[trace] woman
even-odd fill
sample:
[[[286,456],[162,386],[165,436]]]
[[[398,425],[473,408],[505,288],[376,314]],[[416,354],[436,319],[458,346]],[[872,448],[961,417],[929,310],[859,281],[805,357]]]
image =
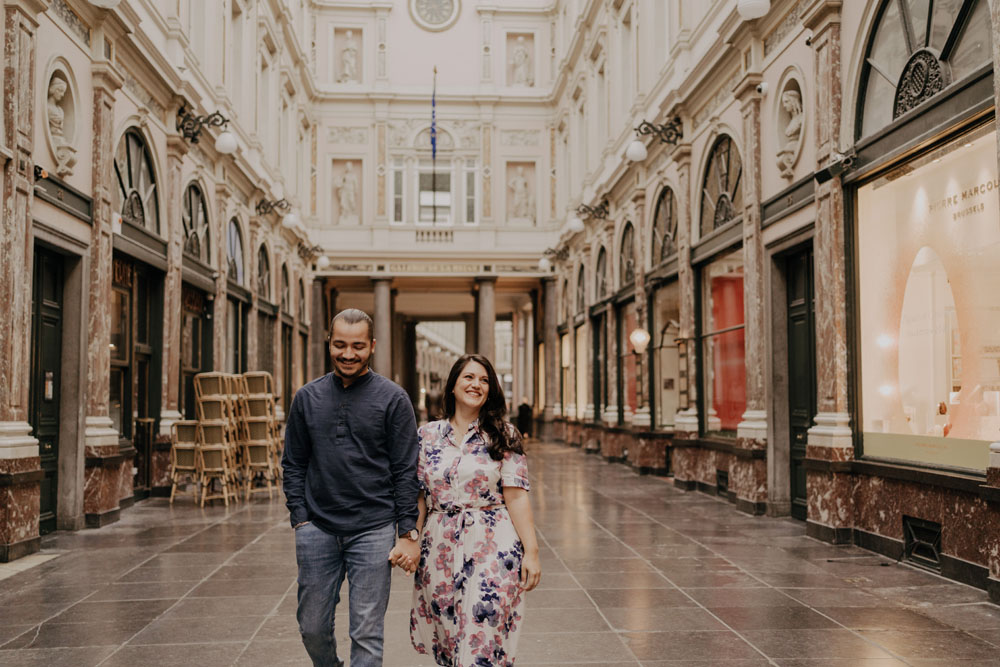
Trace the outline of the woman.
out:
[[[426,424],[419,429],[418,477],[421,485],[418,527],[422,526],[420,562],[417,567],[410,625],[412,642],[418,653],[432,654],[437,664],[453,667],[492,667],[513,665],[523,606],[523,593],[537,586],[541,572],[534,522],[527,494],[529,487],[526,464],[518,432],[504,418],[506,410],[505,398],[491,362],[479,354],[463,355],[451,369],[444,392],[445,419]]]

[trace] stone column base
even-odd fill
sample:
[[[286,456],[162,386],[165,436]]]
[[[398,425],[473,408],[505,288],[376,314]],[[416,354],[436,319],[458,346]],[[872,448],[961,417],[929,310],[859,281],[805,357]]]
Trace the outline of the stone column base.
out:
[[[84,502],[85,523],[87,527],[100,527],[118,520],[120,512],[119,500],[122,496],[122,474],[123,464],[130,459],[121,453],[121,449],[118,444],[118,434],[108,417],[86,417],[86,426]]]
[[[754,515],[763,515],[767,508],[767,413],[761,410],[747,410],[737,428],[737,446],[734,451],[735,457],[731,464],[729,484],[731,493],[735,496],[735,503],[738,511]]]
[[[40,483],[44,474],[41,469],[37,440],[31,436],[31,426],[25,422],[0,422],[0,562],[8,562],[38,551],[40,547],[39,525],[40,503]]]

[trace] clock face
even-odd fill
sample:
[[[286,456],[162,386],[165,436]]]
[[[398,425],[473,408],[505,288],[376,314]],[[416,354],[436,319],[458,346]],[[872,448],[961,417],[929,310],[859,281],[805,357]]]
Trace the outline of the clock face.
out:
[[[457,17],[459,8],[459,0],[410,0],[410,10],[419,25],[427,29],[434,30],[441,30],[451,25]]]

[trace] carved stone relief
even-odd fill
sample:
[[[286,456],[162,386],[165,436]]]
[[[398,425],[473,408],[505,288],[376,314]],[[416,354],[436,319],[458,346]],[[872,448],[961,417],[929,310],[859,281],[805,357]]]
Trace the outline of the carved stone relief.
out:
[[[368,143],[368,129],[364,127],[332,127],[329,131],[329,142],[335,144],[343,144],[362,145]]]
[[[50,76],[48,80],[46,109],[47,123],[47,134],[49,145],[56,162],[55,172],[61,179],[73,174],[77,150],[75,145],[76,133],[76,101],[74,93],[69,84],[69,77],[62,68],[57,68]]]
[[[360,217],[362,189],[361,184],[361,160],[332,160],[332,217],[338,225],[359,225]]]
[[[776,156],[776,160],[781,176],[787,179],[792,179],[794,175],[794,167],[799,157],[803,145],[805,117],[802,91],[798,81],[793,78],[786,81],[778,98],[777,121],[777,138],[779,146]]]
[[[507,38],[508,67],[507,80],[507,85],[514,86],[534,86],[535,78],[534,35],[530,33],[519,34],[515,33],[508,33]]]
[[[537,130],[502,130],[500,140],[502,146],[538,146],[540,139],[540,132]]]
[[[507,213],[508,221],[514,223],[525,223],[534,224],[536,216],[535,211],[536,206],[535,201],[535,162],[508,162],[506,167]]]

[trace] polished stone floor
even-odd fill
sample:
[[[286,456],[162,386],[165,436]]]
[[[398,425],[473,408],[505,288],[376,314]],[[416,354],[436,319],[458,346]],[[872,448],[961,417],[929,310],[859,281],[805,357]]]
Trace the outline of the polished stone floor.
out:
[[[979,666],[1000,664],[1000,611],[982,592],[850,547],[834,547],[809,539],[798,521],[742,516],[731,505],[703,494],[679,492],[667,479],[643,477],[572,448],[536,443],[529,449],[534,503],[542,547],[543,577],[540,588],[529,594],[517,665],[689,666],[826,665],[859,667],[901,665]],[[261,500],[231,508],[195,509],[189,499],[178,500],[172,508],[160,499],[138,503],[118,524],[101,529],[50,535],[43,540],[43,553],[58,556],[0,579],[0,665],[309,665],[295,626],[295,568],[293,540],[282,502]],[[434,664],[410,649],[407,632],[410,581],[397,574],[386,622],[386,667]],[[341,604],[337,634],[345,648],[344,608]]]

